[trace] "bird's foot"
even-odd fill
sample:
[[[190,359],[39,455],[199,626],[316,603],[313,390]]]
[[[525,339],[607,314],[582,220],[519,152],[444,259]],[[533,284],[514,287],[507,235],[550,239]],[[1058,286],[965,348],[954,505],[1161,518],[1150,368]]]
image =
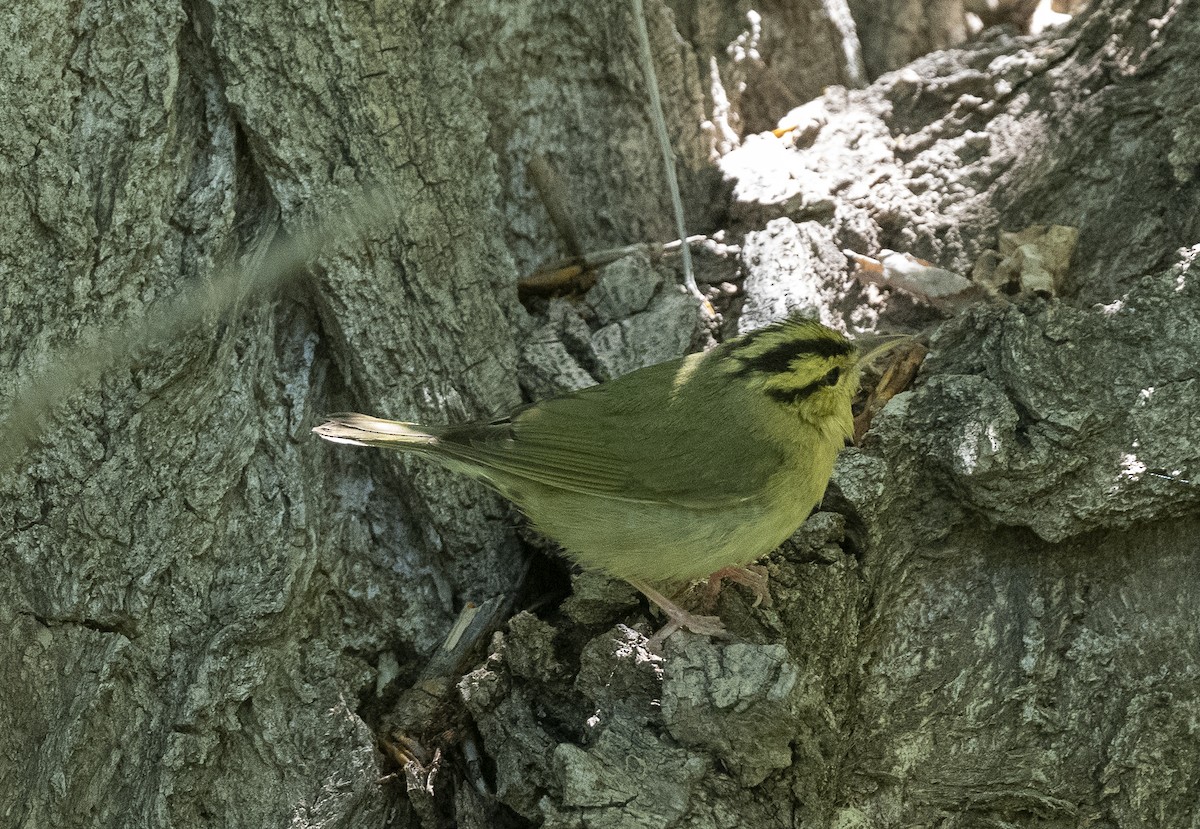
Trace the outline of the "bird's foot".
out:
[[[739,567],[726,567],[716,571],[708,577],[703,606],[707,609],[715,608],[717,598],[722,588],[722,582],[728,580],[742,585],[750,589],[755,595],[754,607],[761,605],[769,608],[772,604],[772,598],[769,591],[767,568],[761,565],[750,565]]]
[[[631,580],[631,584],[662,610],[668,618],[667,624],[653,635],[647,643],[648,650],[660,653],[663,642],[670,636],[683,628],[697,634],[724,638],[728,636],[720,617],[694,614],[684,609],[644,582]]]

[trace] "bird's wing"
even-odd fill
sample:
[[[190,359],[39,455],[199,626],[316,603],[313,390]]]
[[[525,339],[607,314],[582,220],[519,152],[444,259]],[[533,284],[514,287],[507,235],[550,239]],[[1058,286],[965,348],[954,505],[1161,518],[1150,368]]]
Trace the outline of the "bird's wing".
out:
[[[759,497],[767,478],[785,462],[782,450],[757,428],[749,394],[737,384],[705,382],[705,372],[680,372],[705,355],[646,368],[607,383],[527,407],[508,419],[450,429],[440,440],[442,450],[491,471],[496,479],[507,476],[593,496],[639,502],[668,503],[699,509],[718,508]]]

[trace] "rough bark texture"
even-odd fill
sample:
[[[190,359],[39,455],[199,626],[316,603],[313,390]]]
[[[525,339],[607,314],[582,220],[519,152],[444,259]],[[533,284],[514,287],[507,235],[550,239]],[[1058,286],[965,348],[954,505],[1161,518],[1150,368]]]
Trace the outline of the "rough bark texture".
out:
[[[709,0],[671,3],[677,17],[679,30],[696,54],[700,71],[714,105],[711,122],[716,145],[726,147],[744,135],[774,128],[782,111],[806,103],[830,85],[862,86],[866,77],[854,20],[845,0],[806,0],[802,2]]]
[[[630,590],[593,575],[575,576],[567,602],[529,602],[469,665],[431,676],[420,672],[462,604],[516,591],[525,560],[508,508],[469,482],[388,456],[316,444],[307,432],[320,412],[351,407],[409,419],[462,420],[582,383],[682,352],[695,338],[696,316],[663,267],[633,257],[608,270],[582,302],[544,302],[530,316],[515,303],[516,273],[558,253],[559,239],[524,177],[526,159],[543,153],[569,182],[585,248],[669,238],[671,230],[626,3],[293,3],[13,7],[3,13],[0,173],[3,227],[0,409],[87,324],[135,321],[233,255],[254,262],[274,236],[299,232],[376,184],[398,205],[396,226],[319,260],[308,279],[183,332],[169,348],[141,352],[55,411],[45,442],[0,482],[0,662],[0,817],[5,826],[518,826],[587,827],[1194,826],[1200,779],[1195,724],[1200,718],[1200,567],[1198,563],[1200,294],[1196,281],[1200,147],[1200,21],[1193,5],[1106,4],[1064,31],[1030,42],[999,34],[962,50],[931,55],[861,91],[837,88],[789,115],[788,137],[754,136],[718,162],[732,197],[716,196],[703,92],[716,33],[738,30],[744,9],[702,24],[647,3],[668,121],[698,226],[722,225],[741,251],[711,279],[731,281],[727,331],[804,309],[847,329],[936,319],[904,296],[856,288],[840,250],[902,249],[964,273],[1000,232],[1042,222],[1078,226],[1081,237],[1062,298],[987,302],[938,324],[918,384],[883,411],[863,446],[845,452],[825,505],[770,562],[775,606],[754,608],[735,587],[720,602],[736,643],[678,635],[659,658],[643,649],[652,621]],[[416,758],[392,783],[374,733],[382,726]],[[829,41],[811,65],[844,66],[844,43]],[[863,36],[866,65],[895,65]]]
[[[482,106],[475,128],[487,135],[499,171],[505,236],[521,271],[567,253],[526,173],[527,164],[535,155],[545,158],[561,180],[575,232],[585,251],[673,237],[674,230],[660,150],[655,140],[630,3],[506,2],[466,2],[456,5],[454,24]],[[717,177],[708,160],[701,123],[704,119],[702,88],[690,62],[691,53],[675,32],[672,16],[660,3],[649,2],[646,11],[661,94],[686,202],[697,207],[691,217],[694,227],[711,228],[718,205],[708,206]]]
[[[869,77],[876,78],[886,72],[897,69],[930,51],[960,45],[967,35],[964,0],[850,0],[850,6],[862,46],[865,66]]]

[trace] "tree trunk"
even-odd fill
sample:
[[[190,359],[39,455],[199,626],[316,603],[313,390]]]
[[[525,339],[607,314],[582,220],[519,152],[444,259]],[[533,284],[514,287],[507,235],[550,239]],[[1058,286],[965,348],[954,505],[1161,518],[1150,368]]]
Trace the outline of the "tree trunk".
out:
[[[1200,21],[1193,6],[1109,2],[1037,41],[994,32],[959,50],[931,54],[859,91],[840,86],[787,114],[807,70],[852,87],[861,77],[841,3],[815,4],[808,27],[774,29],[760,89],[722,103],[723,39],[743,25],[746,8],[700,4],[713,19],[647,0],[654,57],[693,231],[721,231],[741,251],[697,259],[727,325],[706,331],[668,264],[632,256],[607,269],[583,299],[516,302],[516,277],[570,250],[530,181],[526,163],[540,155],[560,177],[577,243],[585,250],[671,239],[673,228],[628,3],[293,3],[87,6],[16,5],[4,14],[3,227],[0,411],[40,411],[34,446],[12,430],[14,465],[0,476],[0,661],[0,817],[11,826],[774,826],[1194,826],[1200,781],[1200,560],[1196,555],[1200,416],[1197,167],[1200,162]],[[594,574],[576,575],[566,602],[561,568],[531,554],[509,506],[474,483],[397,456],[318,443],[308,433],[322,413],[352,408],[403,419],[450,422],[502,412],[535,395],[609,376],[795,310],[844,328],[931,324],[931,352],[913,389],[885,407],[862,445],[844,452],[824,506],[769,563],[775,604],[764,609],[732,587],[720,601],[733,643],[678,634],[659,658],[643,648],[653,620],[628,590]],[[1077,226],[1080,240],[1057,298],[996,297],[944,318],[899,293],[858,286],[841,251],[904,250],[967,275],[1000,234],[1036,224]],[[390,220],[330,249],[270,291],[183,315],[170,337],[143,335],[166,310],[232,274],[270,270],[284,239],[301,249],[367,193],[382,194]],[[436,649],[466,604],[520,611],[492,638],[485,622],[456,649]],[[744,105],[746,124],[764,126],[775,80],[786,136],[742,135],[723,107]],[[88,377],[48,410],[32,377]],[[896,56],[863,35],[865,67],[891,67]],[[95,331],[118,331],[128,347],[89,347]]]

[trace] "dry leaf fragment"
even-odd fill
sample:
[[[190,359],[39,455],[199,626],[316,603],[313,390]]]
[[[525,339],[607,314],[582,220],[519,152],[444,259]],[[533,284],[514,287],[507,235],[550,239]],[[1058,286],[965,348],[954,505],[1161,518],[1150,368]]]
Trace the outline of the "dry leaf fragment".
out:
[[[987,297],[987,292],[967,278],[909,254],[884,249],[880,251],[878,260],[848,250],[843,252],[857,264],[856,277],[862,282],[900,289],[936,308],[949,312],[953,312]]]
[[[1019,232],[1001,232],[997,251],[985,251],[977,260],[972,272],[972,279],[997,293],[1013,295],[1027,293],[1035,293],[1045,297],[1052,297],[1059,294],[1078,238],[1078,228],[1056,225],[1032,225]]]

